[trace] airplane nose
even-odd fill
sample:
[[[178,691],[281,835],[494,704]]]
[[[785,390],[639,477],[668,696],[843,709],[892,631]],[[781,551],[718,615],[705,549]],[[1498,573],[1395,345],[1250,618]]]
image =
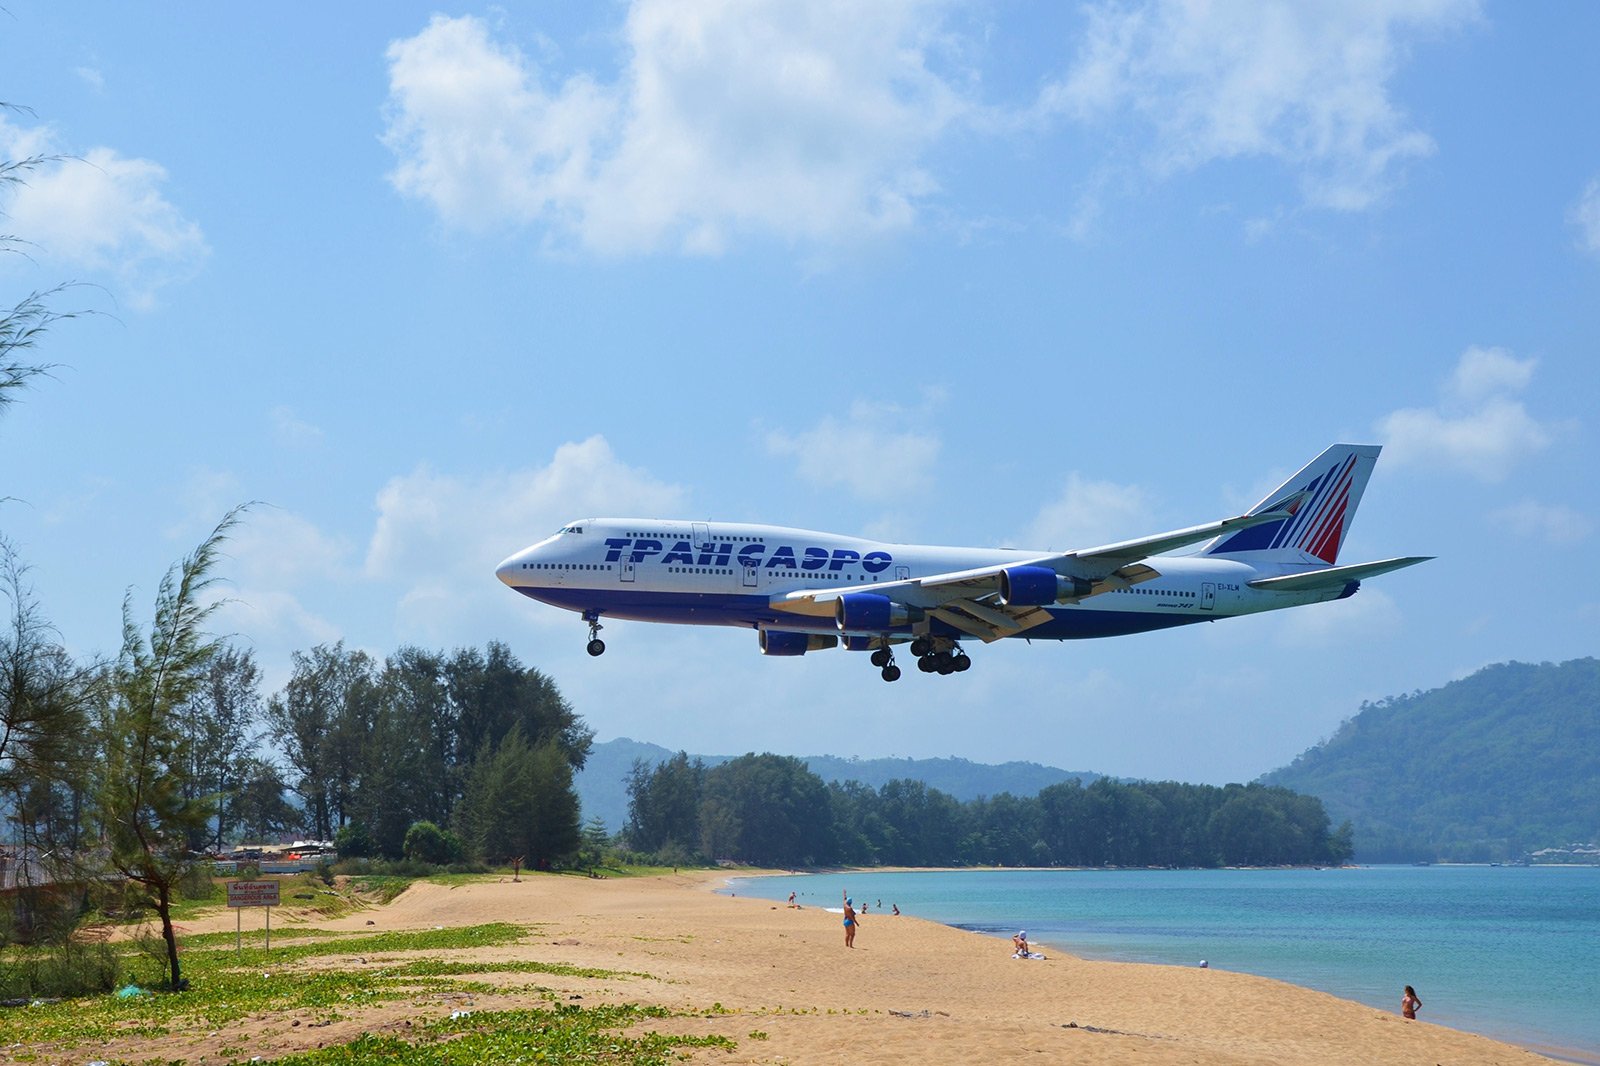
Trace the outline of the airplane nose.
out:
[[[515,587],[515,575],[521,567],[521,558],[520,553],[502,561],[496,568],[496,575],[506,586]]]

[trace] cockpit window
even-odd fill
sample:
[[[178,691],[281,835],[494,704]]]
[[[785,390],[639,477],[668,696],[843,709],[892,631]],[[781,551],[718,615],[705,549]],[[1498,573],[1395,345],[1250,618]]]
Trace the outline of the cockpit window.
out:
[[[583,527],[578,525],[571,525],[563,527],[558,531],[558,535],[571,533],[574,534],[583,534]]]

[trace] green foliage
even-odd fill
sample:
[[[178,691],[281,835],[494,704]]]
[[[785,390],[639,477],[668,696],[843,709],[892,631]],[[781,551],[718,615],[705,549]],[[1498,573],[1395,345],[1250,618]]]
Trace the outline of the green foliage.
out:
[[[0,999],[70,998],[105,993],[118,986],[122,971],[121,957],[106,943],[84,943],[68,940],[62,944],[38,948],[0,948]]]
[[[652,770],[636,763],[630,783],[632,810],[628,835],[633,844],[655,840],[670,826],[698,826],[701,855],[767,866],[892,864],[914,866],[970,865],[1177,866],[1335,864],[1349,857],[1349,833],[1333,834],[1320,801],[1278,787],[1231,785],[1224,788],[1168,782],[1065,781],[1026,799],[1006,794],[962,803],[922,782],[893,780],[876,789],[854,782],[826,786],[798,760],[769,755],[740,757],[706,771],[681,753]],[[696,857],[676,837],[666,836],[653,848],[657,863],[688,864]]]
[[[204,624],[221,601],[205,601],[222,542],[241,514],[231,511],[201,545],[162,579],[148,636],[134,623],[130,602],[124,600],[123,649],[111,677],[99,727],[106,753],[99,766],[99,814],[112,868],[143,890],[162,921],[169,984],[176,989],[184,987],[170,912],[177,887],[201,859],[190,848],[191,841],[204,834],[215,809],[214,797],[192,794],[193,741],[183,722],[183,709],[199,689],[220,644],[204,632]]]
[[[487,749],[471,767],[458,818],[475,854],[485,861],[509,864],[520,863],[532,869],[552,869],[572,859],[579,849],[578,802],[571,785],[571,767],[562,748],[553,739],[530,745],[519,722],[491,751]]]
[[[401,999],[488,990],[473,976],[501,973],[547,974],[611,982],[649,976],[528,959],[480,963],[438,954],[509,944],[525,938],[524,928],[502,923],[468,928],[365,935],[340,934],[329,930],[297,929],[287,945],[276,937],[271,955],[261,949],[262,931],[247,934],[244,953],[234,952],[234,933],[209,934],[188,939],[188,967],[198,978],[195,991],[182,995],[99,996],[0,1013],[0,1046],[26,1050],[24,1059],[72,1061],[116,1057],[116,1047],[143,1052],[155,1039],[193,1031],[221,1032],[227,1041],[227,1026],[249,1017],[307,1012],[324,1021],[360,1016],[366,1008]],[[530,996],[551,1003],[549,1007],[508,1011],[467,1011],[416,1027],[405,1039],[362,1036],[349,1043],[278,1059],[282,1062],[499,1062],[666,1063],[679,1060],[682,1048],[734,1046],[723,1037],[653,1033],[651,1025],[681,1017],[661,1008],[623,1005],[587,1009],[556,1003],[556,994],[533,989]],[[348,969],[330,968],[322,959],[360,954],[369,963]],[[71,1052],[87,1043],[97,1053]],[[665,1027],[683,1030],[682,1021]]]
[[[405,834],[403,851],[408,858],[436,865],[446,865],[459,861],[462,855],[462,843],[456,836],[431,822],[420,821],[411,825]]]
[[[341,857],[358,858],[370,857],[376,854],[373,838],[364,823],[356,821],[339,828],[333,838],[336,851]]]
[[[1364,861],[1510,861],[1541,849],[1600,840],[1600,660],[1589,658],[1558,664],[1499,663],[1441,688],[1366,704],[1330,738],[1261,780],[1320,797],[1334,818],[1352,822],[1357,857]]]

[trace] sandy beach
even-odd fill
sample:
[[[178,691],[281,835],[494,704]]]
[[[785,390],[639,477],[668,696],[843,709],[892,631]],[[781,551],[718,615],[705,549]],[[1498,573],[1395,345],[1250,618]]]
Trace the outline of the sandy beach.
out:
[[[1524,1049],[1266,979],[1224,971],[1079,960],[1043,944],[1046,961],[1012,960],[1008,942],[905,916],[866,915],[853,950],[845,949],[838,913],[715,894],[722,875],[700,871],[658,877],[602,879],[544,876],[455,886],[417,883],[390,904],[318,924],[333,929],[388,931],[505,922],[527,924],[533,932],[520,944],[482,949],[469,958],[539,960],[649,976],[599,978],[489,975],[500,991],[476,1004],[482,1010],[527,1003],[526,984],[552,988],[584,1006],[624,1002],[662,1005],[684,1014],[652,1025],[659,1031],[725,1035],[738,1048],[688,1050],[689,1061],[740,1063],[972,1063],[1023,1062],[1197,1064],[1531,1064],[1551,1061]],[[225,1043],[266,1059],[448,1013],[460,1002],[383,1005],[316,1032],[285,1026],[285,1018],[251,1019],[212,1037],[173,1037],[122,1055],[205,1062]],[[190,932],[234,928],[232,912],[186,924]],[[296,920],[288,912],[274,917],[274,942],[291,942]],[[323,959],[318,965],[364,964]]]

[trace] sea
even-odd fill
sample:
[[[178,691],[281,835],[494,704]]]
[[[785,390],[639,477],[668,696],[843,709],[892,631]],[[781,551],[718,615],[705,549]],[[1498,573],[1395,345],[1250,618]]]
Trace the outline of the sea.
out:
[[[1600,867],[1434,865],[1288,869],[1157,870],[1001,870],[827,873],[730,879],[723,892],[782,901],[794,890],[801,905],[839,908],[842,889],[867,908],[862,934],[869,939],[873,917],[897,904],[902,913],[1006,939],[1024,928],[1031,943],[1086,958],[1211,967],[1275,978],[1396,1012],[1405,984],[1414,986],[1423,1003],[1422,1019],[1513,1042],[1558,1058],[1600,1066]]]

